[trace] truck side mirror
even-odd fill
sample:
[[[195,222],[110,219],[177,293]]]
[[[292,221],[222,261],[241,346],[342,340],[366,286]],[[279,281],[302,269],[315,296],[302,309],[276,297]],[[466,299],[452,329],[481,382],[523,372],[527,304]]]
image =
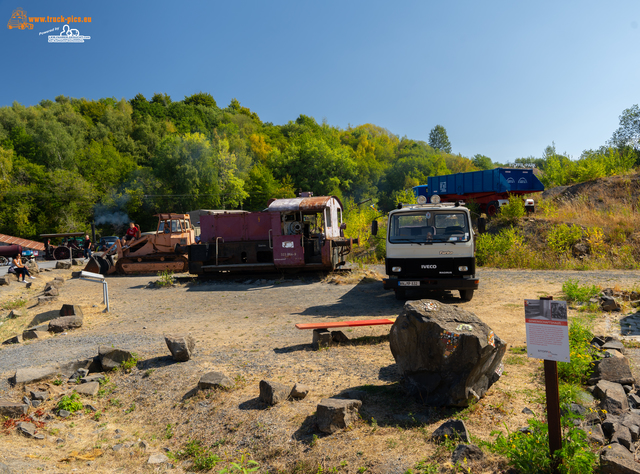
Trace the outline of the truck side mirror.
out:
[[[371,226],[371,234],[375,236],[377,235],[378,229],[378,224],[377,220],[373,220]]]

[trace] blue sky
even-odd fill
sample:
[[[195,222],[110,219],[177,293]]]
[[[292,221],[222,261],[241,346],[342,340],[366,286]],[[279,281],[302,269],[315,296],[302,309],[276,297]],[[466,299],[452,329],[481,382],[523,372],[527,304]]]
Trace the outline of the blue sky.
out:
[[[178,100],[200,91],[211,93],[222,108],[234,97],[266,121],[281,125],[303,114],[342,128],[372,122],[402,137],[428,141],[429,131],[439,123],[446,128],[454,152],[470,157],[479,152],[501,163],[525,156],[541,156],[545,147],[554,141],[558,150],[577,158],[583,150],[604,145],[617,127],[621,111],[639,102],[640,2],[403,1],[241,1],[193,0],[189,2],[99,2],[0,0],[0,42],[3,60],[0,107],[17,102],[28,106],[61,95],[91,99],[110,97],[130,99],[140,92],[148,98],[160,91]],[[33,30],[8,30],[6,23],[18,6],[30,16],[68,16],[91,17],[91,23],[71,23],[81,34],[92,37],[81,44],[49,43],[47,38],[62,31],[63,23],[34,23]],[[60,30],[43,35],[39,34],[57,26]]]

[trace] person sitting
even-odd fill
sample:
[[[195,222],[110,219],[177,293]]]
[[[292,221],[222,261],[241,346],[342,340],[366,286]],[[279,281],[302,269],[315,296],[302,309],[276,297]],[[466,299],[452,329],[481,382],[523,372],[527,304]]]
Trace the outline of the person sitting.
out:
[[[127,241],[136,240],[139,231],[134,222],[130,222],[129,227],[126,232],[126,233],[121,242],[123,247],[125,247]]]
[[[163,232],[166,233],[170,233],[171,231],[170,225],[170,221],[165,221],[164,225],[164,229]]]
[[[15,265],[15,272],[19,282],[20,281],[25,282],[25,279],[27,276],[32,279],[36,277],[31,276],[28,269],[21,260],[20,253],[14,257],[13,262]],[[19,279],[22,274],[22,280]]]

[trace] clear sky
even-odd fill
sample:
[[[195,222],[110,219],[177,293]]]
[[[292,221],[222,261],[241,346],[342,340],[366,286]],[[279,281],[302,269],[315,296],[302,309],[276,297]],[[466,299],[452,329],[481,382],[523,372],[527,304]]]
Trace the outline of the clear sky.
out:
[[[156,92],[168,93],[175,101],[201,91],[211,93],[222,108],[234,97],[266,121],[281,125],[304,114],[338,127],[374,123],[402,137],[427,141],[430,130],[439,123],[446,128],[454,152],[470,157],[479,152],[501,163],[528,156],[541,156],[545,147],[555,141],[557,150],[578,158],[583,150],[604,145],[617,127],[621,111],[639,102],[640,1],[549,1],[527,2],[501,1],[336,1],[222,0],[97,2],[77,1],[0,0],[0,49],[1,53],[0,106],[10,105],[15,101],[27,106],[61,95],[91,99],[110,97],[131,99],[140,92],[149,99]],[[83,43],[49,43],[48,36],[61,34],[65,22],[33,23],[33,30],[8,29],[7,25],[15,8],[25,9],[27,17],[91,17],[91,23],[70,23],[82,35],[91,37]]]

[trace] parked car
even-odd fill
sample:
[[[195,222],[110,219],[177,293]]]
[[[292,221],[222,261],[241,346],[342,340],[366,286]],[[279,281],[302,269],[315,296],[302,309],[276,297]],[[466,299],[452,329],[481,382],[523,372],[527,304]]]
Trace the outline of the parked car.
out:
[[[106,236],[101,238],[97,247],[96,251],[104,251],[111,247],[119,238],[116,236]]]

